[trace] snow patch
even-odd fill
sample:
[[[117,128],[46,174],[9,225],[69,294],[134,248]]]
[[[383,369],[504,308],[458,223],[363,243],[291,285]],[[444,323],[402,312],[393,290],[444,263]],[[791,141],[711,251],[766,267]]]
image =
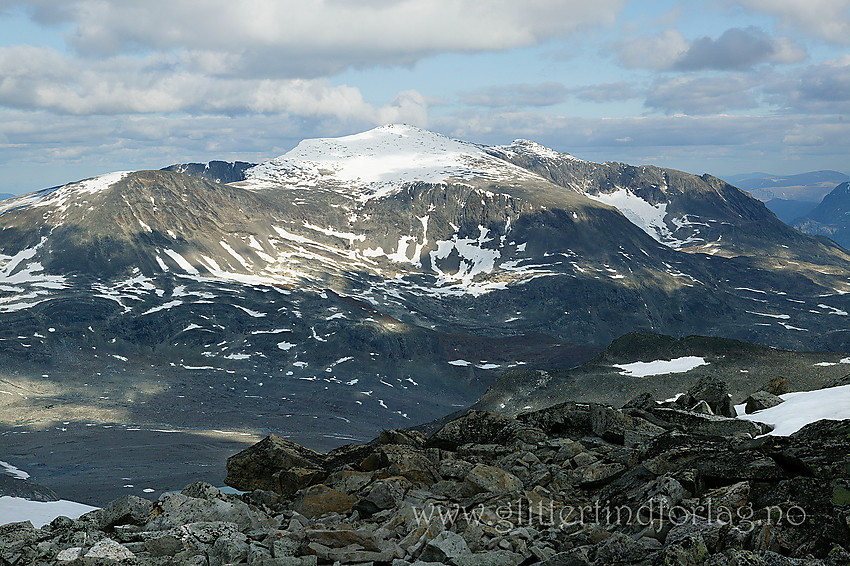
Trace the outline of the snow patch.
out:
[[[48,524],[57,517],[64,516],[74,519],[98,508],[80,503],[64,500],[49,502],[38,502],[16,497],[2,496],[0,500],[0,524],[6,524],[12,522],[31,521],[34,527],[40,528]]]
[[[25,480],[31,476],[29,474],[6,462],[0,460],[0,466],[5,470],[6,474],[11,476],[16,479]]]
[[[670,244],[675,243],[669,228],[663,221],[667,214],[667,203],[661,203],[653,205],[625,188],[621,188],[611,193],[585,194],[588,198],[616,208],[630,221],[660,243]]]
[[[790,393],[779,396],[784,400],[783,404],[749,414],[745,414],[745,404],[736,406],[739,416],[738,418],[766,423],[776,428],[769,434],[779,436],[788,436],[801,429],[806,425],[823,419],[834,420],[850,419],[850,385],[835,387],[812,391]]]
[[[687,372],[697,367],[710,364],[703,357],[688,356],[667,360],[659,360],[648,362],[635,362],[627,364],[615,364],[612,366],[622,370],[621,374],[633,377],[647,377],[675,373],[682,373]]]

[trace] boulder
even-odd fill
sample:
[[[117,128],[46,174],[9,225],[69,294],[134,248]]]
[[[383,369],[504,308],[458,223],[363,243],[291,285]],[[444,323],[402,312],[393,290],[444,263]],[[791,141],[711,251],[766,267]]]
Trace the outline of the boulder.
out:
[[[639,395],[633,398],[624,405],[623,405],[622,409],[626,410],[629,409],[639,409],[643,410],[657,406],[657,403],[652,395],[648,392]]]
[[[95,544],[85,555],[86,558],[97,559],[104,559],[118,562],[135,558],[135,554],[119,543],[109,538],[104,538]]]
[[[276,486],[275,491],[283,495],[291,495],[304,488],[322,482],[329,475],[325,471],[320,469],[300,468],[282,469],[274,475],[273,481]]]
[[[597,461],[581,470],[577,470],[579,477],[579,487],[586,489],[594,489],[599,488],[615,480],[625,472],[626,467],[619,463]]]
[[[784,401],[781,398],[765,391],[758,391],[747,397],[745,401],[745,413],[748,414],[779,405]]]
[[[310,469],[324,469],[325,455],[275,435],[270,435],[261,441],[227,459],[227,471],[226,484],[237,489],[245,491],[260,489],[277,492],[280,488],[279,472],[295,468]]]
[[[590,404],[591,428],[594,434],[606,441],[631,447],[643,445],[650,439],[664,433],[664,429],[638,416],[631,415],[604,405]]]
[[[57,562],[68,562],[76,560],[82,556],[82,547],[71,547],[62,550],[57,554],[56,559]]]
[[[822,420],[807,425],[790,436],[791,444],[784,454],[793,455],[794,459],[803,465],[805,474],[827,479],[847,478],[850,457],[850,420],[835,421],[831,420]]]
[[[696,404],[688,410],[695,413],[713,415],[714,413],[709,404],[705,400],[700,400]]]
[[[296,511],[309,518],[318,517],[330,513],[349,513],[354,505],[358,501],[357,497],[343,493],[334,489],[327,487],[322,484],[320,484],[303,489],[295,505]]]
[[[455,563],[460,558],[471,553],[466,542],[461,535],[450,531],[443,531],[427,543],[419,556],[419,560],[426,562],[435,562],[440,564]]]
[[[388,444],[405,445],[417,447],[423,447],[428,439],[420,431],[408,430],[397,430],[385,430],[381,432],[378,440],[380,444]]]
[[[526,561],[523,555],[504,549],[490,551],[472,554],[467,554],[456,557],[452,563],[456,566],[518,566]]]
[[[704,436],[721,436],[732,437],[738,435],[747,435],[754,437],[769,432],[769,427],[761,423],[740,419],[726,417],[718,415],[706,415],[678,409],[660,407],[651,409],[650,413],[663,420],[680,426],[690,434]]]
[[[640,562],[649,556],[653,552],[628,535],[621,533],[615,533],[614,535],[597,545],[596,563],[601,564],[628,564]]]
[[[468,444],[488,444],[492,443],[507,444],[514,440],[519,432],[527,427],[513,418],[494,413],[483,411],[469,411],[468,413],[448,423],[430,437],[427,442],[428,446],[454,451],[460,446]]]
[[[434,464],[422,451],[406,445],[385,445],[379,447],[369,456],[361,462],[361,468],[370,471],[386,469],[389,474],[403,476],[415,483],[433,484],[440,479],[438,469]]]
[[[164,535],[144,541],[145,550],[155,557],[173,556],[182,551],[186,550],[186,546],[181,539],[173,534],[169,533]]]
[[[257,510],[252,509],[245,503],[239,500],[227,501],[220,499],[199,499],[180,494],[171,493],[163,495],[159,500],[154,503],[149,520],[145,526],[146,531],[165,530],[191,523],[216,521],[236,523],[239,528],[267,528],[269,524],[269,519]]]
[[[688,391],[687,396],[689,405],[692,406],[702,401],[706,403],[714,414],[727,417],[736,417],[737,414],[731,401],[731,397],[728,392],[728,388],[726,383],[715,376],[710,375],[700,377],[697,381]]]
[[[308,542],[317,543],[329,548],[341,548],[353,545],[356,545],[365,550],[379,552],[382,550],[379,540],[375,537],[373,533],[363,529],[354,530],[348,529],[310,529],[305,532]]]
[[[106,530],[118,525],[144,525],[149,519],[154,506],[151,501],[131,495],[128,495],[113,501],[101,510],[99,518],[99,526],[101,530]]]
[[[586,404],[567,402],[543,409],[518,415],[517,419],[522,422],[541,430],[547,434],[569,436],[579,438],[589,433],[591,429],[591,419],[590,406]]]
[[[394,508],[400,505],[407,490],[411,487],[411,483],[404,477],[397,477],[376,481],[372,486],[367,495],[358,501],[354,508],[363,516],[370,516],[380,511]]]
[[[250,547],[247,541],[247,537],[242,533],[236,533],[232,536],[228,537],[220,537],[214,542],[212,548],[208,553],[209,566],[222,566],[241,563],[247,559]]]
[[[498,467],[481,464],[477,464],[467,473],[464,482],[474,488],[476,492],[503,493],[509,493],[521,490],[524,487],[522,481],[512,474]]]

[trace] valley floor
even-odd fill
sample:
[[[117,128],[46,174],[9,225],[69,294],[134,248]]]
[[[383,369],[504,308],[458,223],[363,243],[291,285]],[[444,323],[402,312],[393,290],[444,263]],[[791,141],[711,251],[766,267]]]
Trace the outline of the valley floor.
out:
[[[0,459],[31,475],[29,481],[54,490],[60,498],[98,506],[124,495],[133,494],[151,499],[199,480],[223,486],[226,459],[273,431],[324,451],[351,441],[367,441],[372,438],[370,427],[379,425],[333,416],[334,410],[323,411],[321,399],[303,399],[301,404],[286,404],[279,389],[288,384],[269,384],[264,395],[247,395],[242,391],[224,389],[221,383],[201,374],[156,379],[158,370],[135,367],[125,372],[105,371],[95,377],[89,369],[45,378],[24,368],[0,373]]]
[[[31,480],[54,490],[61,498],[98,506],[123,495],[135,495],[151,499],[191,482],[201,480],[223,486],[226,458],[258,441],[260,437],[246,433],[231,433],[209,430],[177,431],[165,432],[120,425],[68,422],[57,427],[37,430],[5,426],[0,427],[4,459],[30,475]]]

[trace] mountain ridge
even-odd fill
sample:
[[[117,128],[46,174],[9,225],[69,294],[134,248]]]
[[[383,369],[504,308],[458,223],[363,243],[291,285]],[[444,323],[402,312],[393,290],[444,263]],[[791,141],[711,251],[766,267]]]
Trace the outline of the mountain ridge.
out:
[[[110,174],[16,197],[0,205],[0,374],[10,395],[0,395],[0,410],[10,433],[38,434],[40,445],[49,448],[54,423],[66,421],[67,438],[84,437],[90,425],[118,426],[113,434],[119,445],[126,428],[175,431],[188,439],[219,431],[256,435],[274,432],[320,450],[371,439],[384,427],[406,428],[472,405],[503,371],[569,368],[584,363],[627,331],[718,336],[798,350],[850,351],[845,317],[850,310],[850,256],[831,241],[794,231],[743,192],[718,179],[655,167],[589,163],[526,141],[488,148],[405,127],[379,129],[364,137],[369,144],[402,144],[367,161],[369,176],[345,167],[360,156],[345,139],[335,141],[342,163],[286,158],[283,178],[306,171],[301,186],[265,176],[262,187],[251,188],[251,167],[227,163]],[[90,479],[67,469],[50,469],[64,485],[85,486]],[[103,470],[101,483],[116,494],[125,482]],[[432,155],[411,164],[410,151]],[[226,185],[213,180],[227,174],[238,180]]]

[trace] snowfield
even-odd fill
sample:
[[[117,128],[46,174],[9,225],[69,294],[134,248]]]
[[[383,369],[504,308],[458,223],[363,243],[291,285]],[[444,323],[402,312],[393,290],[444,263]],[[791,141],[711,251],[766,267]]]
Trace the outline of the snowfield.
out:
[[[735,407],[738,412],[739,418],[769,424],[775,427],[770,434],[780,436],[788,436],[809,424],[823,419],[834,420],[850,419],[850,385],[835,387],[812,391],[790,393],[779,396],[785,401],[780,405],[750,414],[745,414],[745,404],[739,405]]]

